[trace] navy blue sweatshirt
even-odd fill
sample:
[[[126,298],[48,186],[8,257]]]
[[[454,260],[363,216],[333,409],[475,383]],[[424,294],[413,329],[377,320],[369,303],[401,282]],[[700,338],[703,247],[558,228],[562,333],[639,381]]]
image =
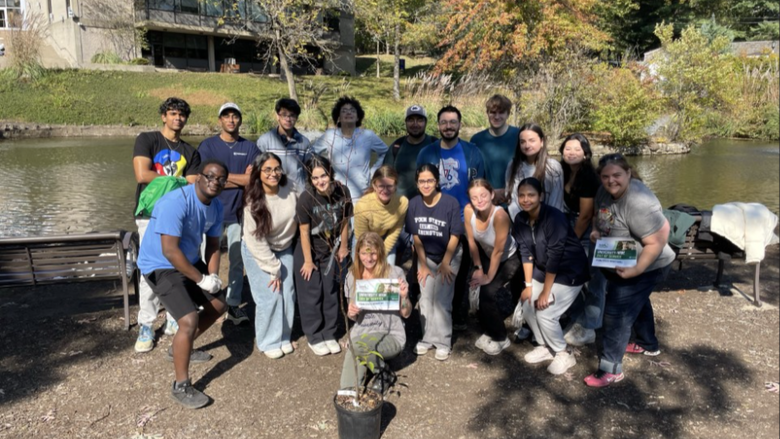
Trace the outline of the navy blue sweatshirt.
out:
[[[554,207],[542,204],[538,217],[532,228],[529,222],[529,214],[523,210],[517,215],[513,224],[512,234],[519,246],[521,261],[525,263],[534,263],[533,279],[544,284],[546,272],[556,274],[554,283],[570,286],[583,285],[589,278],[588,259],[582,246],[571,227],[565,214]]]

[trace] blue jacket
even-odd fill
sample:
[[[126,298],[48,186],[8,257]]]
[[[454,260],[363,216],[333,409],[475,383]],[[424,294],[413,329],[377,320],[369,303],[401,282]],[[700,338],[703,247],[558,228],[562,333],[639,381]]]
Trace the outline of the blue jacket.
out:
[[[482,154],[476,146],[472,143],[459,139],[466,159],[468,170],[468,182],[478,178],[487,178],[486,170]],[[427,163],[433,164],[438,168],[441,161],[441,138],[433,143],[423,148],[420,152],[417,158],[417,166]]]
[[[543,284],[546,273],[556,273],[555,283],[570,286],[583,285],[589,278],[588,259],[565,214],[556,208],[542,204],[537,220],[533,227],[529,224],[529,214],[523,210],[517,215],[513,224],[512,234],[519,246],[521,261],[525,263],[534,263],[533,279]]]

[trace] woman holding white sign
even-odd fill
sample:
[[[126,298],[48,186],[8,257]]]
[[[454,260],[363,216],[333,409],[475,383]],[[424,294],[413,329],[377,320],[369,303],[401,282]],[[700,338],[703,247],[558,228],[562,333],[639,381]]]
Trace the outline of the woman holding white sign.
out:
[[[522,210],[514,220],[513,235],[519,246],[526,281],[520,297],[523,308],[523,316],[534,334],[538,346],[524,357],[526,362],[533,364],[553,360],[546,370],[555,375],[560,375],[576,364],[574,354],[569,351],[560,323],[560,317],[574,301],[582,286],[589,278],[587,257],[565,214],[556,208],[545,204],[543,200],[544,193],[541,182],[531,176],[519,182],[517,193],[517,199]]]
[[[353,352],[375,366],[377,377],[374,382],[374,389],[383,394],[390,383],[388,377],[393,375],[384,370],[384,361],[395,357],[402,351],[406,341],[405,331],[401,318],[408,318],[413,308],[408,297],[408,285],[405,280],[403,270],[399,267],[388,264],[383,240],[376,232],[366,232],[358,238],[356,248],[357,258],[346,277],[345,284],[345,292],[349,299],[348,317],[356,322],[351,331],[350,337],[351,349],[346,351],[340,385],[342,389],[354,387],[356,382],[360,385],[366,372],[366,365],[358,364],[357,369],[358,377],[355,381],[355,363]],[[369,310],[361,308],[360,302],[362,290],[357,281],[380,279],[387,285],[391,285],[389,294],[386,288],[381,288],[386,297],[393,297],[395,286],[390,281],[397,280],[398,301],[388,306],[388,310]],[[371,289],[369,296],[376,296],[375,289]]]
[[[602,183],[595,198],[595,219],[591,240],[596,242],[601,238],[625,238],[635,241],[636,265],[601,269],[607,282],[603,324],[603,347],[597,372],[585,378],[585,383],[592,387],[603,387],[623,379],[622,362],[624,353],[642,353],[653,356],[660,353],[655,332],[654,319],[650,295],[655,286],[662,280],[675,256],[668,244],[669,224],[663,214],[660,202],[638,177],[636,173],[621,154],[612,154],[601,157],[597,170]],[[636,342],[629,343],[633,329],[636,335]]]

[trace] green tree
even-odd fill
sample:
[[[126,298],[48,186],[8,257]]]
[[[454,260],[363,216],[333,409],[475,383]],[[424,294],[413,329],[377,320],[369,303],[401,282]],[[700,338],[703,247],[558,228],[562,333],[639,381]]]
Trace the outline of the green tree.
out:
[[[716,37],[711,43],[699,30],[692,26],[685,28],[678,39],[673,39],[673,25],[658,25],[655,32],[662,45],[662,51],[649,61],[657,67],[657,84],[666,105],[672,114],[672,119],[666,131],[668,137],[672,140],[691,142],[699,141],[704,132],[707,111],[722,109],[734,100],[732,82],[731,54],[723,54],[729,43],[728,37]]]

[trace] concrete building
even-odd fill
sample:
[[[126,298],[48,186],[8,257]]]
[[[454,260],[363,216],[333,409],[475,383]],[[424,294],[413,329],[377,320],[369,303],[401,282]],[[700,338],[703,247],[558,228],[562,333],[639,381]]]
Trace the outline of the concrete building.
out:
[[[275,72],[277,67],[268,65],[264,60],[266,47],[257,44],[257,36],[267,24],[268,20],[251,0],[0,0],[0,40],[4,39],[8,51],[12,50],[9,46],[9,28],[25,28],[34,22],[45,29],[46,41],[41,50],[42,61],[45,67],[90,67],[94,54],[112,52],[127,61],[137,58],[145,58],[154,67],[200,71],[220,71],[226,60],[234,62],[236,71],[267,73]],[[333,56],[312,67],[307,64],[294,66],[295,73],[312,73],[320,69],[326,73],[346,72],[353,75],[355,68],[354,17],[346,12],[324,17],[332,31],[325,37],[335,42],[336,49]],[[227,15],[231,19],[222,24],[219,18]],[[26,17],[27,23],[23,23],[22,16]],[[142,37],[147,47],[142,47]]]

